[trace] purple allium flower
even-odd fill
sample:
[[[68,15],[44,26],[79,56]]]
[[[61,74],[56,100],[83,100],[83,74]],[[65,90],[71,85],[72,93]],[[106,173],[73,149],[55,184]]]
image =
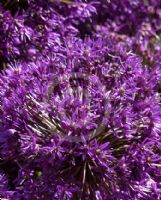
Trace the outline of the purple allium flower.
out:
[[[21,60],[35,60],[36,56],[41,55],[45,55],[53,51],[58,51],[60,45],[60,41],[64,40],[64,37],[71,36],[85,38],[86,36],[101,35],[103,34],[107,36],[111,35],[115,41],[120,42],[131,49],[136,53],[143,57],[145,64],[152,65],[161,63],[159,57],[160,53],[160,9],[161,5],[160,1],[145,1],[141,2],[137,0],[133,1],[126,0],[124,1],[117,0],[111,1],[86,1],[50,0],[44,1],[40,0],[38,1],[32,0],[12,1],[8,0],[7,3],[2,0],[1,15],[1,21],[0,19],[1,27],[0,29],[1,33],[1,41],[3,41],[0,48],[0,55],[5,67],[6,62],[16,59]],[[103,31],[102,26],[106,26]],[[6,27],[8,27],[6,32]]]
[[[9,156],[2,160],[14,159],[18,169],[18,176],[14,179],[15,187],[14,198],[32,199],[30,198],[43,199],[140,199],[160,198],[160,167],[161,163],[160,154],[160,138],[161,124],[160,117],[161,113],[160,98],[158,91],[160,76],[158,69],[151,70],[141,64],[140,59],[131,53],[122,52],[118,47],[114,49],[108,39],[98,39],[92,40],[88,38],[84,41],[67,39],[59,53],[45,58],[41,57],[33,62],[23,62],[14,67],[10,67],[1,74],[0,91],[0,99],[1,105],[0,120],[1,126],[6,130],[12,130],[12,133],[6,132],[1,133],[3,138],[1,152],[2,156],[6,148]],[[13,145],[15,150],[10,152],[9,144]]]

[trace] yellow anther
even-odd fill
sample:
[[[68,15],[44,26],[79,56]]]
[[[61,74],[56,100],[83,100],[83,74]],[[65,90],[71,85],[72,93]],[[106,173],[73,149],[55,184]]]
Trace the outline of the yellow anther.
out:
[[[151,157],[147,157],[147,161],[151,161]]]
[[[101,149],[97,149],[96,152],[96,153],[100,153],[101,151]]]
[[[90,53],[90,51],[86,49],[85,51],[84,49],[84,54],[88,56]]]
[[[42,175],[42,171],[36,171],[36,173],[37,177],[41,177]]]
[[[125,92],[125,91],[122,87],[120,90],[121,95],[122,94],[126,93]]]

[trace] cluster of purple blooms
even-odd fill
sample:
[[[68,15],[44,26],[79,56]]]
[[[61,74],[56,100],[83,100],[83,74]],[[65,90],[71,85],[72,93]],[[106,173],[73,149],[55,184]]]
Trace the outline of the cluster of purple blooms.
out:
[[[161,100],[160,96],[161,86],[161,0],[43,0],[2,0],[0,4],[0,134],[0,199],[11,200],[161,200]]]

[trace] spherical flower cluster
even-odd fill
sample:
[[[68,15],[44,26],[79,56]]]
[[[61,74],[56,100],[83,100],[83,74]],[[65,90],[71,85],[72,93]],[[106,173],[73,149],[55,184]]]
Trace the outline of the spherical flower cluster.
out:
[[[160,1],[155,0],[143,1],[113,1],[97,0],[93,1],[77,0],[17,0],[13,2],[9,1],[2,1],[0,9],[0,57],[1,63],[0,84],[0,198],[10,200],[143,200],[161,200],[161,121],[160,90],[161,85],[160,56],[161,48],[159,35],[160,19]]]
[[[62,49],[63,55],[50,57],[43,60],[40,56],[35,62],[20,63],[13,67],[9,67],[1,76],[0,89],[0,100],[1,104],[0,121],[3,128],[1,135],[1,159],[9,163],[12,159],[17,166],[18,174],[14,181],[14,193],[13,198],[26,199],[71,199],[147,199],[160,197],[160,137],[161,125],[160,118],[161,112],[159,95],[157,91],[159,86],[160,74],[157,69],[151,71],[141,65],[139,58],[130,53],[121,54],[116,48],[116,57],[111,54],[108,44],[100,39],[93,41],[89,39],[84,42],[80,40],[66,40],[67,46]]]

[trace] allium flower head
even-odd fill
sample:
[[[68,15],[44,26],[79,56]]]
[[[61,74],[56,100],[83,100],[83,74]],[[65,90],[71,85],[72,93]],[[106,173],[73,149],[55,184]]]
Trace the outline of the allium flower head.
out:
[[[0,98],[1,106],[0,119],[1,127],[7,131],[2,132],[2,142],[1,155],[6,154],[10,159],[14,158],[18,169],[18,176],[15,180],[15,188],[14,198],[30,199],[34,197],[40,199],[141,199],[160,198],[160,168],[161,164],[160,153],[160,139],[161,123],[160,119],[161,111],[159,103],[160,99],[158,91],[160,73],[156,70],[151,71],[142,65],[140,59],[131,53],[125,53],[116,48],[114,56],[108,40],[98,40],[93,41],[89,39],[84,41],[80,40],[69,40],[65,42],[66,46],[62,48],[63,55],[49,56],[45,58],[40,57],[34,62],[21,63],[9,68],[1,74],[0,91]],[[9,140],[13,141],[15,151],[10,152]]]

